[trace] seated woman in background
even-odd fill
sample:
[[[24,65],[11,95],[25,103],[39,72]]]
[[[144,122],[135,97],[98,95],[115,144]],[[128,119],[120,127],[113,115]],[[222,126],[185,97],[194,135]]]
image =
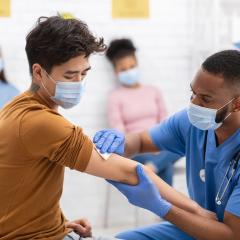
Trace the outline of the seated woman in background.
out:
[[[106,55],[108,59],[112,64],[117,78],[120,83],[120,86],[110,94],[108,101],[108,118],[110,127],[125,133],[131,133],[138,132],[151,127],[160,122],[167,116],[166,108],[161,94],[158,88],[151,86],[144,85],[139,82],[139,73],[137,59],[135,53],[137,50],[130,39],[116,39],[111,42],[107,51]],[[173,163],[180,158],[177,154],[165,151],[155,154],[150,153],[134,156],[132,159],[147,165],[165,181],[171,185],[173,176]]]
[[[9,83],[8,82],[5,75],[4,68],[4,64],[1,52],[0,50],[0,109],[8,102],[17,95],[19,94],[19,92],[14,86]]]

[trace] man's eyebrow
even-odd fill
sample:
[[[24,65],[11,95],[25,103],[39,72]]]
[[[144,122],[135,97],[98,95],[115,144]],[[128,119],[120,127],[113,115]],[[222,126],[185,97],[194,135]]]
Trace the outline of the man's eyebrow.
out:
[[[77,74],[81,72],[77,70],[78,71],[73,71],[69,70],[64,73],[65,74],[70,74],[68,75]],[[84,70],[83,71],[83,72],[88,71],[92,68],[90,67],[89,67]]]
[[[203,97],[207,97],[212,98],[212,96],[207,94],[202,93],[204,94],[201,93],[197,94]],[[193,93],[196,94],[196,93],[193,89],[192,85],[190,83],[190,87]]]

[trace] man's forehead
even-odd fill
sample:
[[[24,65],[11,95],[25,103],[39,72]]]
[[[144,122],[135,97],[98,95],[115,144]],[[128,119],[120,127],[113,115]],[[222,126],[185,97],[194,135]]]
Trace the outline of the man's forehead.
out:
[[[219,75],[215,75],[208,72],[202,69],[200,69],[197,73],[191,84],[192,87],[194,91],[203,91],[206,93],[213,94],[217,92],[219,90],[223,88],[224,88],[224,78]]]

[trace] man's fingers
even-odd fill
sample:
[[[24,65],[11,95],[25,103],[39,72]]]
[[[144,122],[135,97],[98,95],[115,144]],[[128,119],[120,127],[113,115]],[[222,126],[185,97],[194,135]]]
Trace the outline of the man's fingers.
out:
[[[149,183],[152,183],[151,179],[146,175],[143,168],[141,164],[138,164],[136,168],[136,171],[139,178],[139,183],[137,184],[147,183],[145,182]]]
[[[100,138],[96,144],[97,148],[100,149],[101,149],[104,144],[106,140],[107,138],[108,140],[108,136],[112,133],[110,132],[105,132]]]
[[[112,144],[114,142],[115,136],[114,134],[109,134],[102,147],[100,150],[101,153],[106,153],[109,148]]]
[[[133,186],[126,184],[120,183],[115,181],[109,180],[105,180],[116,188],[122,193],[124,194],[127,188],[128,189],[129,187],[133,187]]]
[[[96,143],[104,133],[104,130],[97,132],[94,137],[93,140],[94,143]]]
[[[90,223],[87,219],[83,218],[85,219],[80,219],[79,223],[88,230],[91,230],[92,228]]]
[[[65,226],[68,228],[70,228],[81,236],[91,231],[89,230],[91,229],[81,226],[80,224],[74,223],[70,223]]]
[[[120,138],[115,138],[113,142],[108,151],[109,153],[114,152],[115,152],[115,151],[123,142],[124,141]]]

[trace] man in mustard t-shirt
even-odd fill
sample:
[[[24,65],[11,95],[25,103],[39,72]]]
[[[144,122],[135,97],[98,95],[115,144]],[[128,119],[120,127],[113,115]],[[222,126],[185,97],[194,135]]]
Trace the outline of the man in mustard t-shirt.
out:
[[[132,184],[137,182],[135,171],[135,163],[129,161],[125,162],[121,160],[113,162],[111,161],[107,164],[95,150],[91,141],[83,132],[80,127],[75,126],[58,113],[58,105],[68,109],[79,102],[85,87],[85,77],[90,67],[88,60],[92,53],[103,52],[106,47],[102,39],[98,39],[93,36],[85,23],[75,19],[64,19],[58,16],[48,18],[44,17],[39,18],[36,27],[26,36],[26,49],[32,80],[31,88],[16,98],[0,112],[0,236],[0,240],[41,239],[70,239],[74,236],[66,236],[73,227],[82,237],[91,237],[90,223],[83,219],[72,222],[67,222],[59,206],[59,202],[62,192],[64,172],[64,167],[86,172],[90,174],[122,181],[126,180]],[[118,168],[121,170],[113,174],[113,168]],[[100,172],[98,168],[105,171]]]
[[[92,141],[85,135],[80,127],[74,125],[58,113],[58,106],[68,109],[79,103],[85,88],[85,77],[90,69],[89,56],[93,53],[103,52],[106,48],[102,38],[98,39],[92,35],[85,23],[76,19],[64,19],[58,16],[51,17],[41,17],[26,38],[26,49],[32,81],[30,89],[17,97],[0,111],[0,240],[54,239],[59,240],[76,239],[80,238],[74,232],[70,232],[72,229],[82,237],[92,237],[90,224],[86,220],[82,219],[71,222],[67,222],[60,208],[59,203],[63,186],[64,168],[66,167],[104,178],[134,185],[139,184],[139,171],[136,172],[136,162],[127,159],[116,154],[112,154],[106,162],[93,145]],[[189,199],[175,191],[148,169],[140,166],[137,170],[144,169],[157,186],[158,190],[165,199],[187,211],[206,215],[206,211]],[[117,138],[112,141],[118,142]]]

